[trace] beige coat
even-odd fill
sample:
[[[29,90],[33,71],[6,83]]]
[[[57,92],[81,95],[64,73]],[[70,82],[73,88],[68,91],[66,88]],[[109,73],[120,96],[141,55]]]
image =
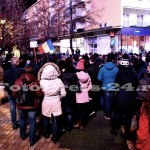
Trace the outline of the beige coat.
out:
[[[38,74],[38,77],[40,82],[40,86],[42,90],[44,93],[44,98],[42,104],[42,113],[44,116],[51,117],[52,113],[54,116],[58,116],[62,114],[61,103],[61,98],[65,96],[66,94],[65,88],[63,82],[62,83],[61,79],[57,78],[60,74],[60,72],[58,66],[53,63],[47,63],[41,68]]]

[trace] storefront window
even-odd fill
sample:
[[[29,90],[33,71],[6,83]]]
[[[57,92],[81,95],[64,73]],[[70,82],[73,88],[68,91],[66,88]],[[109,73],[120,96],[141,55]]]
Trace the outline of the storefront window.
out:
[[[135,36],[121,35],[123,36],[120,35],[118,36],[119,40],[118,47],[119,45],[119,51],[125,53],[132,53],[130,52],[135,53],[139,53],[139,46],[141,45],[140,42],[141,44],[140,40],[140,36]]]

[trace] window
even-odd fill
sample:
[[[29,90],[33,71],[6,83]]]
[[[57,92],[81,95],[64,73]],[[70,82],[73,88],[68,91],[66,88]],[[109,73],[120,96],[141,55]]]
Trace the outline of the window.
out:
[[[123,14],[123,26],[125,27],[129,27],[129,14]]]
[[[137,18],[137,26],[143,26],[143,15],[138,15]]]
[[[89,53],[93,53],[93,54],[97,52],[97,44],[89,44]]]
[[[129,17],[129,26],[136,26],[137,24],[137,14],[130,14]]]

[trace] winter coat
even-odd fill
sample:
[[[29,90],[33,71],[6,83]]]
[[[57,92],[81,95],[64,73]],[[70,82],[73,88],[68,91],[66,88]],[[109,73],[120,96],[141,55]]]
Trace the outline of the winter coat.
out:
[[[147,72],[147,69],[148,63],[144,63],[144,64],[140,69],[138,72],[138,80],[141,80]]]
[[[148,87],[150,84],[150,73],[147,73],[149,74],[145,74],[147,75],[139,81],[136,93],[136,99],[138,100],[142,100],[142,102],[145,98],[147,93],[148,88],[150,88],[150,87]]]
[[[77,72],[76,74],[80,84],[81,90],[81,92],[80,93],[76,92],[76,103],[85,103],[89,102],[89,90],[93,88],[92,87],[91,79],[88,73],[83,72],[85,71],[79,71],[81,72]]]
[[[97,77],[99,69],[99,66],[94,63],[95,64],[90,64],[87,70],[88,74],[90,75],[91,79],[93,85],[97,85],[98,83]]]
[[[24,71],[19,68],[13,65],[9,68],[9,69],[4,72],[3,83],[7,83],[8,85],[9,86],[5,86],[5,88],[9,95],[10,94],[11,96],[12,92],[10,89],[10,85],[11,87],[15,82],[18,77],[20,77],[23,72]]]
[[[37,81],[35,76],[33,74],[29,73],[24,73],[15,81],[14,85],[15,85],[14,87],[15,89],[15,86],[19,86],[21,89],[21,85],[22,86],[24,81],[28,83],[29,85],[29,89],[32,85],[32,88],[34,84],[36,88],[37,84],[38,86],[38,81]],[[34,91],[32,91],[32,93],[34,96],[35,97],[33,101],[34,101],[33,104],[33,106],[25,106],[19,105],[17,102],[17,108],[20,109],[25,110],[29,110],[36,109],[40,107],[40,103],[38,95],[36,93],[40,91],[38,89],[38,91],[36,90]],[[14,98],[18,98],[19,95],[18,94],[19,89],[17,92],[17,90],[13,90],[12,93],[12,94]]]
[[[119,91],[117,91],[115,98],[115,104],[118,106],[127,107],[125,106],[130,106],[132,105],[135,98],[135,90],[137,86],[138,80],[137,74],[133,68],[129,66],[127,67],[125,67],[120,70],[119,71],[117,75],[116,80],[115,82],[118,83],[119,87]]]
[[[98,80],[102,82],[102,88],[105,92],[106,91],[109,89],[108,84],[110,83],[114,83],[115,81],[116,76],[118,72],[118,68],[111,62],[108,62],[104,64],[103,67],[100,68],[97,78],[98,78]]]
[[[137,131],[137,139],[136,146],[137,150],[149,150],[150,148],[150,122],[144,112],[144,110],[143,112],[141,107],[141,112],[139,122],[139,127]]]
[[[58,116],[62,114],[61,103],[60,99],[66,95],[66,93],[65,88],[63,82],[62,83],[61,79],[57,78],[61,74],[57,65],[53,63],[46,63],[46,64],[42,66],[38,73],[38,79],[40,82],[40,86],[42,90],[44,93],[44,98],[42,102],[42,113],[44,116],[51,117],[52,113],[54,116]]]
[[[76,77],[75,79],[75,74],[74,70],[72,70],[68,71],[62,72],[61,78],[65,86],[66,91],[67,91],[66,95],[62,100],[62,108],[63,112],[67,113],[71,113],[72,112],[75,105],[75,91],[71,91],[70,88],[71,86],[75,85]]]

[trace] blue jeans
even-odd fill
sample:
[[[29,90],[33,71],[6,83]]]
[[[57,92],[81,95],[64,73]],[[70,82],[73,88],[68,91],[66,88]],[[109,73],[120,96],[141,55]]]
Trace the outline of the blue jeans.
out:
[[[13,97],[12,95],[8,95],[8,99],[10,104],[10,109],[11,119],[13,126],[16,126],[18,122],[17,120],[16,109],[16,101]]]
[[[104,91],[103,95],[100,96],[100,108],[105,111],[105,116],[107,117],[111,117],[112,112],[112,108],[113,94],[114,96],[113,92]]]
[[[54,116],[50,118],[50,117],[43,116],[43,128],[42,133],[48,133],[49,135],[50,131],[50,127],[49,129],[50,121],[51,118],[51,126],[52,136],[58,138],[61,130],[62,128],[62,123],[61,116],[55,116],[54,118]]]
[[[72,115],[70,114],[69,113],[66,117],[66,128],[65,126],[66,130],[66,131],[70,131],[72,127]]]
[[[27,118],[29,122],[29,138],[30,144],[35,142],[36,140],[36,119],[37,111],[35,110],[19,110],[20,122],[20,136],[21,138],[25,138],[26,136]]]

